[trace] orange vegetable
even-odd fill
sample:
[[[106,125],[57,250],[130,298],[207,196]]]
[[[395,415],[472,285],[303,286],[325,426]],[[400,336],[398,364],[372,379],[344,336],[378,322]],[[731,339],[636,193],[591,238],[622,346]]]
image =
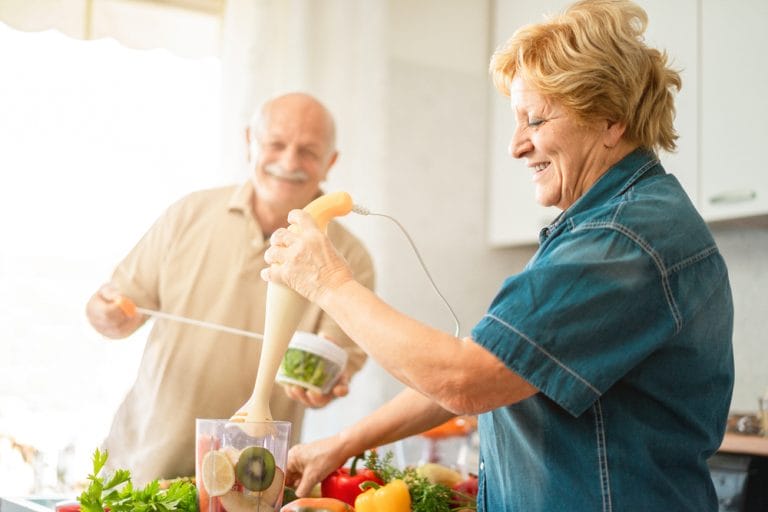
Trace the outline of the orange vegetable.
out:
[[[344,502],[340,500],[332,498],[300,498],[283,506],[279,512],[354,512],[354,509]]]
[[[477,427],[477,418],[473,416],[457,416],[438,426],[424,432],[421,435],[430,439],[440,439],[458,436],[464,436],[474,431]]]

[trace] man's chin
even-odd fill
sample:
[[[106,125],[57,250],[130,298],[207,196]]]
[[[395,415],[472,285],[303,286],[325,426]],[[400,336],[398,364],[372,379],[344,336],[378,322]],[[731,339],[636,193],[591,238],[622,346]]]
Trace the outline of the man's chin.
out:
[[[255,187],[257,200],[262,203],[270,205],[272,209],[280,211],[288,212],[293,209],[299,209],[304,207],[319,194],[318,190],[308,192],[304,187],[296,186],[257,186]]]

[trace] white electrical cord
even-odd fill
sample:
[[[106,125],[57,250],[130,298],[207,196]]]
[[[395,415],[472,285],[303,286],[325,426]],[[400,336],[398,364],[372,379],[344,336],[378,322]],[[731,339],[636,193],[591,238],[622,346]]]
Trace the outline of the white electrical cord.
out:
[[[460,323],[456,314],[448,302],[437,287],[422,258],[420,253],[411,237],[401,223],[394,218],[386,214],[372,212],[367,208],[363,206],[355,204],[352,208],[352,212],[365,216],[377,216],[386,218],[393,222],[398,227],[409,243],[432,287],[435,292],[442,301],[452,316],[455,326],[454,336],[459,337],[460,331]]]
[[[190,318],[148,309],[140,307],[136,307],[136,311],[144,315],[165,319],[197,326],[252,338],[257,339],[263,339],[263,335],[258,333],[252,332],[206,321],[202,321]]]

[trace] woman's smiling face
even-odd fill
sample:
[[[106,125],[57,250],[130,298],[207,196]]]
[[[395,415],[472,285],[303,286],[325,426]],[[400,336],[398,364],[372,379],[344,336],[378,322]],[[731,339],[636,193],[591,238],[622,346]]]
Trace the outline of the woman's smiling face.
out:
[[[608,135],[613,131],[609,122],[584,123],[562,106],[550,101],[517,76],[510,84],[510,96],[511,106],[516,122],[516,127],[509,146],[509,154],[515,158],[525,159],[526,165],[531,169],[536,190],[536,201],[543,206],[554,206],[564,211],[587,191],[609,168],[609,154],[616,143],[615,138]]]

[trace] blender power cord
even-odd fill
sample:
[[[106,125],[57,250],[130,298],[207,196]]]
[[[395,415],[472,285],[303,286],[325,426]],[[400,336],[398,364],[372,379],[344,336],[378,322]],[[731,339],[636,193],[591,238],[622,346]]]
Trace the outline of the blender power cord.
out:
[[[356,213],[363,216],[376,216],[386,218],[395,224],[406,238],[412,249],[433,290],[441,300],[451,315],[455,325],[454,335],[459,338],[460,328],[460,324],[459,319],[450,305],[438,288],[412,238],[402,224],[392,216],[382,213],[372,212],[367,208],[363,206],[355,204],[352,208],[352,212]]]

